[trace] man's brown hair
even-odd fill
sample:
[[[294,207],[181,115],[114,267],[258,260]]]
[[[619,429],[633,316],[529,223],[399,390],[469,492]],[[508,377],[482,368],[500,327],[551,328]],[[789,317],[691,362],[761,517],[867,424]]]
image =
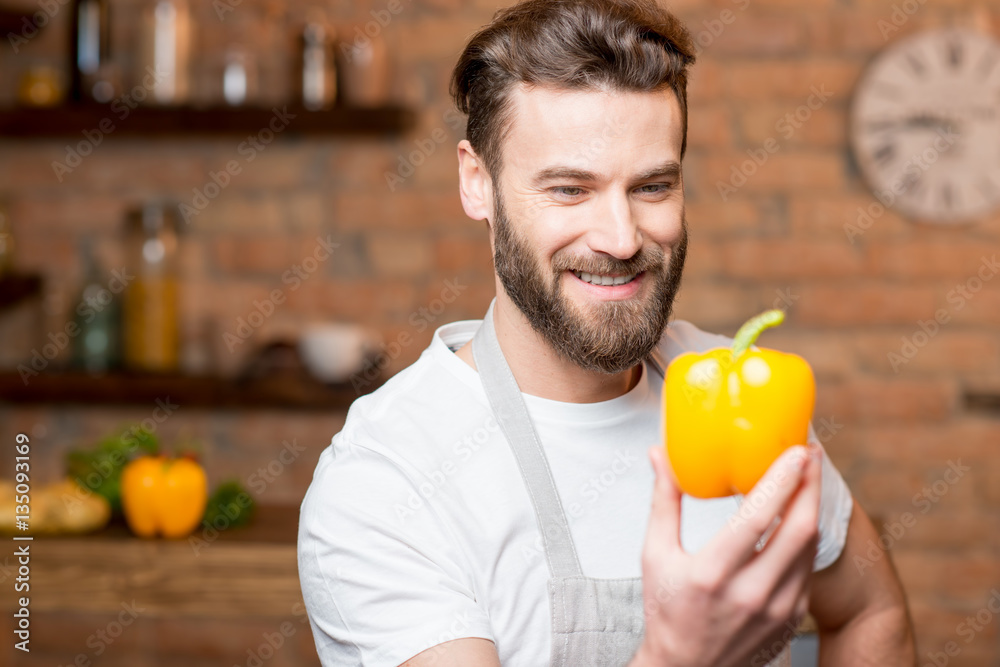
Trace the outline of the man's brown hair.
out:
[[[694,46],[688,31],[676,17],[652,0],[527,0],[496,12],[491,23],[471,37],[453,72],[450,91],[459,110],[468,115],[467,138],[494,180],[501,174],[501,145],[511,126],[510,91],[518,83],[579,90],[598,89],[633,92],[654,92],[668,87],[676,93],[681,109],[682,131],[681,160],[686,150],[687,114],[686,91],[688,67],[695,61]]]

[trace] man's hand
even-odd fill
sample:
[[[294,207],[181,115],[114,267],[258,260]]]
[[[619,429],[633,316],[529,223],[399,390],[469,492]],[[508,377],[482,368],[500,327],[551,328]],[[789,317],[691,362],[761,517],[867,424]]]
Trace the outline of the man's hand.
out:
[[[787,633],[786,623],[798,624],[808,611],[809,585],[818,539],[818,519],[821,485],[821,449],[798,446],[788,448],[744,499],[737,516],[697,554],[688,554],[682,549],[680,539],[681,493],[666,463],[662,447],[654,446],[648,451],[656,476],[652,506],[642,558],[646,629],[643,644],[630,665],[634,667],[678,667],[747,665],[764,646],[771,652]],[[779,516],[781,520],[761,551],[756,546]]]

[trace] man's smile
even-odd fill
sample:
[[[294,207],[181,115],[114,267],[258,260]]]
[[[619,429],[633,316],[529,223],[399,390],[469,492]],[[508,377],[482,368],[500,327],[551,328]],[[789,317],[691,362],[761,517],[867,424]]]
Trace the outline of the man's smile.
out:
[[[634,274],[601,275],[571,270],[566,273],[572,276],[571,280],[579,285],[589,293],[603,299],[616,300],[629,298],[638,293],[642,286],[646,272]]]

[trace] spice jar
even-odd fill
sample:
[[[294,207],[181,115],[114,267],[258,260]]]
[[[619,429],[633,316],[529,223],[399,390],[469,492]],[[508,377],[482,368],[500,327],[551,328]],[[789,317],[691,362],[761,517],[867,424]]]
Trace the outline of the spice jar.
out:
[[[123,331],[125,364],[130,368],[149,371],[176,371],[179,362],[178,289],[178,266],[177,212],[173,205],[162,203],[151,203],[130,212],[127,217],[126,232],[127,272],[134,273],[134,277],[126,289],[123,307]]]

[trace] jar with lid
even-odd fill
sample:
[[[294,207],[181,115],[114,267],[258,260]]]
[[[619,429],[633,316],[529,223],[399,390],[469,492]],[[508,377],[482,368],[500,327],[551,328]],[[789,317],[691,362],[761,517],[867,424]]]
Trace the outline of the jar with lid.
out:
[[[190,90],[190,64],[192,37],[192,23],[191,12],[187,0],[147,0],[143,6],[139,29],[139,56],[134,75],[136,86],[142,85],[145,95],[144,100],[147,104],[171,106],[183,105],[189,102]]]
[[[177,371],[179,362],[178,289],[178,248],[176,208],[172,204],[157,202],[148,204],[129,212],[126,224],[126,270],[135,276],[126,289],[123,310],[124,361],[131,369],[159,372]]]

